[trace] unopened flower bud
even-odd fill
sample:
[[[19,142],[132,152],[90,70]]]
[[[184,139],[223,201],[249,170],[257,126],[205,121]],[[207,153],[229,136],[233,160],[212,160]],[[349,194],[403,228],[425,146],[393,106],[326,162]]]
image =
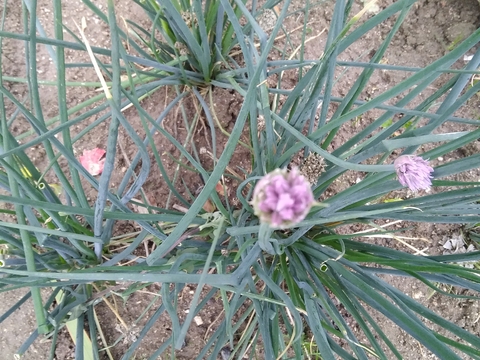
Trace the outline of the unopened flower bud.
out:
[[[434,177],[430,174],[435,170],[429,165],[428,161],[418,156],[410,155],[401,155],[394,162],[394,166],[400,183],[404,186],[406,186],[413,191],[424,190],[428,189],[432,184],[431,179]]]
[[[257,184],[254,190],[252,203],[255,213],[259,218],[262,223],[266,223],[272,227],[285,228],[291,227],[302,221],[307,215],[315,201],[313,195],[309,182],[299,172],[297,168],[294,168],[290,171],[283,169],[277,169],[264,176]]]

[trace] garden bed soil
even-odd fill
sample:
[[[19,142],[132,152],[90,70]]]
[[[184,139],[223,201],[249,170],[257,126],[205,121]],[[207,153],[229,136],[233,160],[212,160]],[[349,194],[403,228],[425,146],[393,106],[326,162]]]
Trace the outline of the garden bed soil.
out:
[[[423,67],[447,53],[454,44],[474,31],[480,24],[480,4],[474,0],[450,0],[434,1],[422,0],[415,4],[384,57],[386,64]],[[159,305],[159,284],[154,284],[133,294],[125,301],[115,296],[107,298],[119,316],[114,316],[111,309],[103,303],[95,308],[109,344],[121,337],[123,338],[111,349],[114,359],[119,359],[138,335],[139,331],[157,306],[152,307],[140,321],[136,322],[152,301]],[[384,277],[393,285],[424,305],[476,335],[480,335],[479,302],[454,299],[438,294],[417,281],[402,278]],[[2,323],[0,335],[0,352],[2,359],[13,359],[17,350],[35,326],[32,303],[28,300],[15,314]],[[402,223],[394,226],[411,228],[404,234],[416,239],[407,241],[408,244],[429,254],[441,254],[445,240],[462,233],[459,225]],[[191,325],[184,348],[176,353],[176,359],[191,359],[198,354],[210,332],[214,329],[223,308],[221,299],[214,299],[199,315],[200,320]],[[79,15],[87,18],[87,34],[94,46],[109,47],[109,28],[82,3],[65,1],[63,5],[65,23],[75,30],[74,21],[80,23]],[[184,196],[197,191],[204,184],[200,176],[178,167],[176,160],[181,154],[157,132],[155,141],[169,177],[179,170],[179,176],[176,183]],[[312,9],[308,17],[311,40],[306,45],[305,58],[314,59],[320,56],[324,47],[333,5],[328,3]],[[380,314],[373,314],[405,359],[434,359],[432,355],[403,331],[394,326]],[[394,20],[389,20],[347,49],[340,57],[345,61],[367,61],[391,29]],[[226,90],[214,88],[212,109],[227,132],[232,128],[241,105],[241,96]],[[5,38],[3,54],[3,75],[25,77],[24,43]],[[135,355],[138,360],[151,355],[171,333],[170,322],[164,314],[157,321]],[[362,95],[365,100],[391,87],[406,78],[408,73],[377,71]],[[206,119],[200,118],[192,139],[198,148],[204,148],[208,151],[200,154],[200,159],[207,170],[214,167],[212,157],[211,128]],[[143,188],[150,205],[164,207],[170,191],[158,181],[162,176],[159,169],[152,167],[150,176]],[[116,168],[112,181],[117,186],[137,149],[127,135],[120,131]],[[78,154],[95,147],[105,147],[109,123],[104,123],[77,142],[75,148]],[[342,127],[329,150],[334,150],[379,114],[372,112]],[[115,1],[118,19],[126,18],[148,27],[148,21],[140,8],[128,0]],[[173,94],[170,90],[162,89],[143,101],[144,107],[154,118],[159,115]],[[188,140],[188,126],[179,112],[173,113],[162,126],[184,144]],[[42,85],[42,103],[47,119],[58,114],[56,88]],[[5,30],[22,32],[20,5],[16,1],[8,0],[7,5],[7,24]],[[55,69],[47,52],[40,49],[37,68],[41,79],[55,79]],[[56,360],[74,359],[74,346],[67,332],[62,332],[56,352]],[[47,359],[50,349],[49,340],[38,339],[30,348],[23,358],[40,360]],[[334,96],[344,96],[362,69],[350,69],[339,80],[334,89]],[[95,89],[69,88],[69,108],[96,95]],[[236,171],[249,170],[249,152],[239,145],[230,165]],[[361,175],[348,172],[323,195],[328,197],[355,183]],[[38,6],[42,21],[48,34],[52,34],[52,17],[51,0],[40,0]],[[185,317],[193,296],[194,287],[186,285],[178,302],[178,311],[181,321]],[[439,159],[432,159],[437,164],[479,152],[479,141]],[[87,68],[74,68],[67,73],[68,79],[74,81],[97,81],[95,74]],[[20,290],[0,295],[0,314],[4,313],[25,291]],[[480,113],[478,98],[472,98],[457,116],[478,118]],[[393,239],[362,238],[367,241],[397,249],[414,252],[411,248]],[[141,137],[145,134],[137,111],[129,109],[123,113]],[[36,166],[41,170],[49,164],[42,147],[38,146],[30,151]],[[85,52],[67,51],[67,62],[90,62]],[[289,17],[285,24],[288,31],[303,25],[304,15]],[[28,91],[24,84],[12,83],[9,89],[21,100]],[[121,222],[115,229],[116,234],[136,231],[135,223]],[[198,111],[191,96],[183,101],[191,120]],[[459,180],[479,181],[480,175],[477,170],[454,177]],[[219,155],[227,139],[216,126],[217,140],[216,150]],[[282,81],[286,88],[295,86],[297,75],[286,73]],[[441,131],[468,131],[467,125],[451,124]],[[19,135],[30,127],[19,119],[15,125]],[[230,180],[225,184],[233,201],[236,183]],[[290,39],[297,47],[300,43],[300,32],[293,32]],[[351,233],[365,228],[358,226],[351,226],[340,231]],[[303,8],[303,1],[293,0],[292,10]],[[391,197],[415,196],[405,189]],[[390,2],[381,0],[374,11],[385,8]],[[353,6],[357,12],[362,8],[362,3],[358,2]],[[105,1],[92,1],[105,9]],[[180,204],[173,199],[167,206],[171,207]],[[425,93],[415,101],[419,103],[429,94]],[[91,202],[96,198],[93,190],[89,194]],[[147,249],[136,254],[145,257]],[[241,139],[248,142],[248,132]],[[460,288],[450,290],[464,294]]]

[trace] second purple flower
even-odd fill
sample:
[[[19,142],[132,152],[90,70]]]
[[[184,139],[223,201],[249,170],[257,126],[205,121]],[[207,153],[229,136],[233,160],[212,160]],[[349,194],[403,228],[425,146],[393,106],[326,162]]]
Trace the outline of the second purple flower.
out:
[[[400,183],[414,191],[425,190],[429,188],[432,184],[431,179],[434,177],[430,174],[435,170],[429,165],[428,161],[418,156],[412,155],[401,155],[394,162],[394,166]]]

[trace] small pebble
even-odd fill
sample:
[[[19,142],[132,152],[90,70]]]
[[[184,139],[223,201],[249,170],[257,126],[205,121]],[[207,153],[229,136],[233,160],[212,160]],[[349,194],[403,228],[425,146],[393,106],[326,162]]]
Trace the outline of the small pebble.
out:
[[[199,326],[203,325],[203,321],[201,317],[200,316],[196,316],[195,315],[194,320],[197,326]]]

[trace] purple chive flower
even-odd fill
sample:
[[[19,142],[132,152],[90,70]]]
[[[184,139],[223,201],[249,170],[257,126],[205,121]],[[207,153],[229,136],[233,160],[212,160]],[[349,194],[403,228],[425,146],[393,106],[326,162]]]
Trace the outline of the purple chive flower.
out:
[[[313,195],[309,182],[299,172],[297,168],[294,168],[290,171],[283,169],[277,169],[264,176],[256,185],[253,194],[252,204],[254,208],[254,212],[259,218],[262,223],[266,223],[272,227],[287,228],[295,225],[304,219],[315,201]]]
[[[416,191],[429,188],[432,184],[431,179],[434,177],[430,174],[435,170],[429,165],[428,161],[418,156],[410,155],[401,155],[394,162],[394,166],[400,183],[414,191]]]

